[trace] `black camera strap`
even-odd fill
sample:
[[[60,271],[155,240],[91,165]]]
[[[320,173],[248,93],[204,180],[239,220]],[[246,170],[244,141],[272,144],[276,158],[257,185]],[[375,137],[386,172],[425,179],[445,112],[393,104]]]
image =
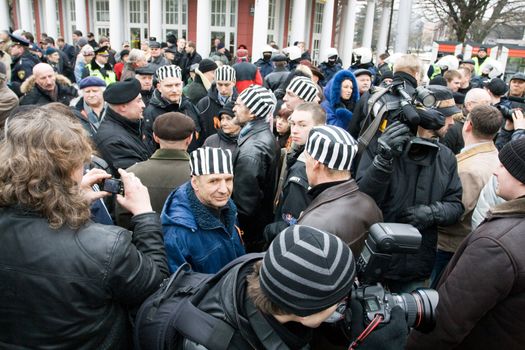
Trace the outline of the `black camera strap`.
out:
[[[377,131],[385,113],[388,111],[389,107],[387,103],[383,103],[374,117],[373,121],[369,125],[364,131],[360,133],[358,140],[358,155],[360,155],[367,147]],[[381,90],[370,96],[368,103],[369,107],[367,116],[365,120],[369,120],[373,112],[373,105],[384,95],[391,90],[385,88]]]

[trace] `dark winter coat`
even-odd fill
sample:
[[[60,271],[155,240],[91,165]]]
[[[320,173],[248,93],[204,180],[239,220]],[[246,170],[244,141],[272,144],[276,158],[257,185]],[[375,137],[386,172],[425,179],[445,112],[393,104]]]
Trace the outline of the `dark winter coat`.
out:
[[[204,140],[216,133],[220,126],[220,119],[219,112],[224,106],[221,102],[218,96],[218,92],[215,83],[213,83],[206,96],[200,100],[196,106],[198,113],[199,123],[202,127],[200,137]],[[233,95],[228,100],[234,101],[237,97],[237,93],[234,88]]]
[[[286,68],[276,68],[274,71],[267,75],[264,79],[264,86],[274,92],[282,85],[287,78],[290,73]]]
[[[126,169],[136,163],[147,160],[154,153],[154,148],[146,142],[143,132],[143,120],[130,120],[118,114],[110,108],[108,108],[104,119],[101,123],[95,138],[96,146],[102,157],[109,165],[112,174],[118,176],[117,168]]]
[[[185,93],[193,105],[197,105],[197,104],[201,99],[207,95],[207,90],[204,84],[200,75],[196,73],[194,81],[187,86],[187,89]]]
[[[256,65],[259,70],[261,74],[263,79],[274,70],[273,64],[272,64],[271,60],[265,60],[262,58],[261,58],[254,63]]]
[[[155,71],[159,68],[166,65],[170,65],[170,63],[166,58],[161,55],[162,56],[160,56],[153,58],[154,57],[150,58],[150,59],[147,66]]]
[[[232,65],[236,72],[236,88],[239,94],[240,93],[249,86],[253,84],[263,86],[263,78],[258,68],[254,64],[247,62],[241,62]]]
[[[237,146],[238,135],[227,135],[221,130],[223,129],[218,129],[216,134],[210,136],[204,141],[203,147],[207,147],[220,148],[224,150],[230,150],[233,156],[237,150],[238,144]]]
[[[522,251],[525,244],[525,198],[522,197],[497,205],[490,210],[485,221],[464,240],[449,263],[438,284],[439,301],[436,312],[438,314],[436,328],[426,335],[415,331],[409,336],[407,349],[522,349],[525,342],[525,315],[520,311],[525,309],[525,256]]]
[[[158,215],[154,213],[146,213],[133,217],[133,233],[119,227],[89,222],[75,231],[66,226],[56,230],[50,229],[47,220],[35,212],[12,207],[0,209],[0,229],[3,234],[0,249],[0,279],[2,283],[0,290],[0,341],[2,348],[17,349],[130,349],[131,337],[128,310],[139,306],[145,298],[154,292],[168,273],[167,263],[162,238],[162,233]]]
[[[188,54],[186,56],[185,67],[180,67],[183,68],[183,81],[186,82],[188,81],[190,71],[190,67],[194,64],[200,63],[202,60],[202,56],[195,51],[192,55]]]
[[[340,63],[336,63],[333,65],[331,65],[326,62],[322,62],[319,66],[319,68],[323,74],[324,75],[324,79],[323,80],[319,82],[321,86],[325,86],[332,78],[336,73],[343,69],[341,64]]]
[[[463,213],[462,196],[462,188],[457,169],[457,162],[453,153],[445,146],[434,140],[433,142],[439,147],[434,163],[428,166],[422,166],[411,162],[405,154],[393,159],[393,171],[389,173],[377,167],[373,163],[377,147],[377,136],[375,136],[363,154],[357,170],[357,181],[361,190],[371,196],[382,210],[385,222],[398,222],[398,216],[404,209],[417,205],[428,205],[433,204],[436,208],[433,212],[435,222],[429,227],[420,231],[422,235],[421,247],[416,254],[394,254],[389,271],[385,277],[394,280],[408,281],[425,279],[429,277],[434,263],[437,241],[437,225],[446,226],[457,222]]]
[[[57,75],[56,80],[57,98],[55,99],[37,85],[34,76],[32,76],[23,83],[21,87],[21,92],[26,94],[20,100],[20,105],[35,105],[42,106],[54,102],[59,102],[69,107],[71,100],[78,96],[78,92],[72,85],[70,81],[65,76]]]
[[[353,89],[350,103],[356,104],[359,99],[359,94],[357,82],[353,74],[350,71],[344,70],[339,71],[325,88],[324,92],[325,96],[325,100],[321,104],[327,115],[327,125],[333,125],[338,126],[346,130],[353,115],[353,111],[346,108],[341,99],[341,86],[344,80],[350,79],[352,81]]]

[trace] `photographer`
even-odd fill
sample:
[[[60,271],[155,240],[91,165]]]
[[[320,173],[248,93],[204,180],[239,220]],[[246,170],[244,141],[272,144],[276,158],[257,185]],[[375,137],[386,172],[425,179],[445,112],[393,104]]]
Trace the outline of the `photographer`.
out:
[[[382,124],[388,124],[385,130],[381,127],[364,151],[357,172],[357,180],[360,190],[373,198],[382,211],[385,222],[398,222],[412,224],[421,231],[423,237],[420,249],[415,255],[395,254],[389,270],[385,276],[387,284],[393,292],[406,292],[425,285],[434,264],[437,241],[437,225],[445,226],[457,222],[463,211],[461,200],[462,189],[457,170],[456,160],[452,152],[436,140],[437,135],[443,137],[452,122],[452,117],[445,118],[435,110],[417,114],[421,119],[418,125],[410,124],[405,111],[405,107],[388,112]],[[403,55],[394,66],[394,83],[404,80],[406,93],[413,97],[417,86],[416,78],[421,72],[421,61],[413,55]],[[418,162],[415,156],[407,151],[421,150],[428,153],[424,158],[425,163]],[[417,134],[419,139],[412,138]]]
[[[93,169],[83,176],[84,164],[90,161],[92,150],[90,143],[81,125],[52,110],[36,108],[10,117],[6,124],[6,137],[0,147],[0,230],[3,234],[0,247],[0,343],[2,348],[130,349],[129,312],[156,289],[167,273],[167,265],[158,216],[152,211],[147,190],[133,174],[119,170],[125,189],[125,196],[117,195],[118,202],[134,214],[132,221],[133,233],[119,227],[92,223],[89,203],[99,198],[107,196],[108,192],[94,192],[90,186],[112,176],[99,169]]]
[[[503,111],[503,115],[505,120],[505,123],[498,133],[495,143],[498,150],[501,150],[506,144],[512,140],[516,140],[525,137],[525,118],[522,109],[516,109],[510,110],[508,109]],[[511,120],[509,117],[508,113],[511,113]]]

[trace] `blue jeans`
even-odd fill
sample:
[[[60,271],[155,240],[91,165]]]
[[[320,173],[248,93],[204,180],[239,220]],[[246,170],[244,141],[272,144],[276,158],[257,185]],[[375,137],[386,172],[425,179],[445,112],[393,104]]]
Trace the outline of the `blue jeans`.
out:
[[[434,265],[433,270],[430,277],[430,288],[435,289],[438,283],[443,272],[454,254],[454,252],[449,252],[438,249],[436,253],[436,256]]]

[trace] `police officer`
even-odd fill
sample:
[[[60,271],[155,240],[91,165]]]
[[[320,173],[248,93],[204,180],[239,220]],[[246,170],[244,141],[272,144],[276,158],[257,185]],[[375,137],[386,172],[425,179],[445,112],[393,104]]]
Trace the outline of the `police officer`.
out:
[[[12,41],[12,45],[9,51],[12,58],[11,71],[11,82],[10,87],[20,98],[22,95],[20,88],[21,84],[32,74],[33,67],[39,62],[38,58],[31,54],[28,49],[31,42],[20,36],[12,34],[8,34]]]
[[[107,47],[101,46],[95,50],[95,59],[90,62],[84,69],[82,76],[84,78],[88,76],[95,76],[105,81],[106,84],[108,85],[116,82],[116,75],[112,67],[108,62],[109,57],[109,53]]]

